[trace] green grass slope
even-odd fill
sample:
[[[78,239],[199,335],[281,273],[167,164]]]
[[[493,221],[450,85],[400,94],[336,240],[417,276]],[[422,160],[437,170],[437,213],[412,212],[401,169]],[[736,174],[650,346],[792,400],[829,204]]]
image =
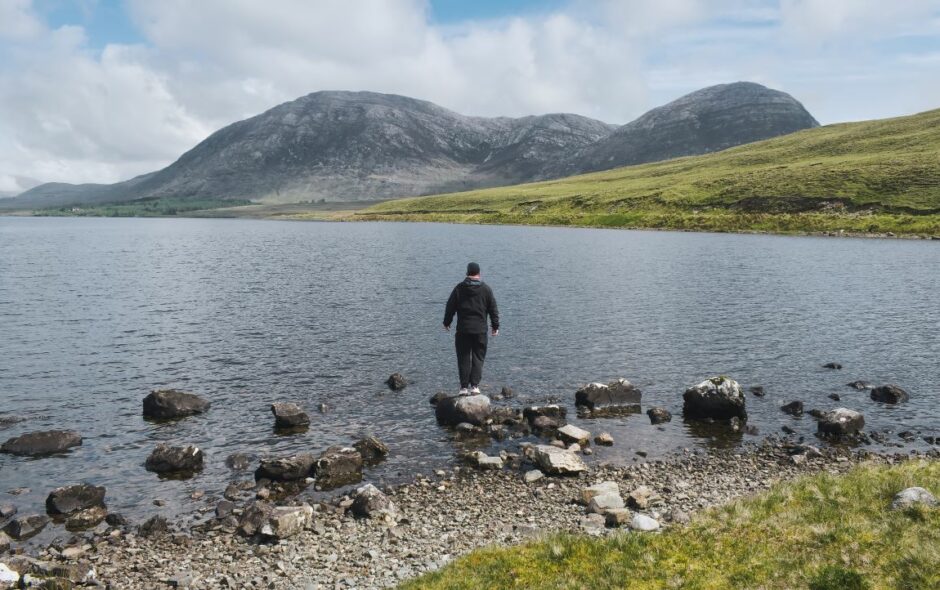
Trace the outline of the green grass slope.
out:
[[[687,229],[723,231],[765,230],[782,232],[815,231],[884,232],[930,235],[940,234],[940,109],[916,115],[890,119],[825,126],[714,153],[536,183],[434,196],[388,201],[357,213],[356,218]]]
[[[558,535],[519,547],[482,549],[460,559],[441,570],[403,585],[404,590],[510,589],[648,589],[675,588],[696,589],[831,590],[923,589],[940,588],[940,508],[915,507],[906,511],[889,510],[893,495],[906,487],[921,486],[940,494],[940,462],[913,461],[892,467],[864,465],[842,476],[825,473],[778,485],[765,493],[699,515],[686,527],[669,530],[661,534],[627,533],[600,540],[582,536]]]

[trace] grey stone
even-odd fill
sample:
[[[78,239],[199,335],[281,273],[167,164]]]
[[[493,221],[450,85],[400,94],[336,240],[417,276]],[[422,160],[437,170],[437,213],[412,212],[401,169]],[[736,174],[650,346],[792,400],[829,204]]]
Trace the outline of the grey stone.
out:
[[[525,483],[530,484],[540,480],[546,476],[542,471],[537,469],[527,471],[524,475],[524,479]]]
[[[594,496],[588,504],[587,509],[589,513],[605,514],[610,509],[621,509],[625,507],[623,498],[618,493],[607,493]]]
[[[606,385],[599,383],[591,383],[578,390],[575,395],[575,403],[579,406],[584,406],[590,409],[609,406],[634,406],[641,403],[641,391],[625,379],[619,379]]]
[[[784,413],[789,414],[795,416],[801,416],[804,410],[803,401],[794,401],[784,405],[780,408]]]
[[[592,536],[600,536],[606,533],[605,527],[606,523],[606,517],[600,514],[590,513],[581,518],[579,525],[582,531],[586,534]]]
[[[289,402],[279,402],[271,404],[271,410],[275,418],[275,428],[284,429],[297,428],[301,428],[310,424],[310,419],[308,415],[298,404]]]
[[[312,523],[313,511],[312,507],[306,504],[299,506],[280,506],[272,509],[268,515],[267,520],[258,531],[263,536],[280,539],[290,538],[299,534]]]
[[[167,390],[154,390],[143,399],[143,414],[145,418],[160,419],[176,419],[205,412],[210,408],[210,402],[194,394],[172,389]]]
[[[394,521],[398,511],[395,505],[388,497],[372,484],[368,484],[357,489],[353,502],[350,508],[351,512],[355,515],[362,518],[385,518],[390,521]]]
[[[26,515],[14,518],[4,526],[3,531],[15,540],[24,540],[36,535],[48,524],[49,518],[43,515]]]
[[[466,396],[456,396],[444,398],[437,403],[435,410],[437,420],[441,425],[455,426],[461,423],[468,423],[478,426],[483,426],[491,414],[490,400],[487,396],[479,394]]]
[[[844,408],[838,408],[831,411],[822,413],[817,424],[817,429],[820,434],[842,436],[855,434],[862,430],[865,423],[864,416],[860,413],[856,411]]]
[[[893,510],[901,510],[911,508],[912,506],[919,505],[932,508],[938,506],[938,500],[931,492],[924,488],[920,487],[911,487],[903,490],[895,495],[891,506]]]
[[[533,450],[533,459],[543,472],[554,475],[562,475],[579,473],[587,470],[587,467],[579,456],[565,449],[561,449],[548,445],[536,445]]]
[[[145,466],[148,471],[159,473],[170,473],[191,474],[201,470],[204,465],[204,454],[198,447],[191,445],[183,447],[177,446],[170,446],[160,442],[152,452],[146,461]]]
[[[351,447],[333,446],[324,451],[317,459],[313,467],[317,487],[322,490],[329,490],[361,481],[362,477],[363,460],[362,456],[356,449]]]
[[[596,445],[603,446],[611,446],[614,444],[614,440],[611,434],[607,432],[603,432],[595,437],[594,441]]]
[[[671,421],[672,417],[671,413],[666,409],[659,407],[654,407],[647,410],[647,414],[650,420],[651,424],[656,425],[669,422]]]
[[[563,441],[569,444],[577,444],[583,447],[589,444],[591,435],[591,433],[585,430],[571,424],[568,424],[558,429],[557,432],[558,437]]]
[[[83,483],[57,488],[48,495],[45,504],[47,513],[51,515],[69,515],[93,507],[104,507],[105,487]]]
[[[103,506],[94,506],[72,513],[68,517],[65,524],[67,530],[74,531],[78,531],[88,529],[96,526],[105,520],[107,516],[107,509]]]
[[[365,465],[376,465],[385,459],[389,453],[389,448],[384,443],[374,436],[368,436],[357,441],[353,446],[361,455]]]
[[[55,454],[64,452],[71,448],[82,445],[82,438],[77,432],[69,430],[49,430],[32,432],[8,439],[0,447],[0,453],[28,456],[41,456]]]
[[[614,494],[619,496],[620,492],[619,486],[616,482],[610,481],[597,483],[583,489],[582,488],[580,500],[583,504],[587,505],[596,496],[608,494]]]
[[[605,511],[605,524],[609,527],[619,527],[628,524],[632,518],[632,512],[626,508],[612,508]]]
[[[745,408],[746,401],[740,386],[736,381],[727,377],[719,376],[707,380],[687,389],[683,396],[684,401],[683,412],[686,417],[692,419],[719,419],[723,420],[734,418],[746,419],[747,415]]]
[[[657,520],[645,515],[637,513],[631,518],[630,528],[639,531],[655,531],[660,528],[660,524]]]
[[[168,532],[168,523],[165,517],[159,515],[155,515],[143,522],[138,528],[138,534],[145,538],[162,536]]]
[[[885,385],[871,389],[870,398],[875,401],[890,404],[895,404],[907,401],[909,400],[909,394],[903,389],[896,385]]]
[[[399,391],[403,389],[407,386],[407,381],[402,374],[396,372],[391,375],[386,381],[386,383],[391,390],[395,391]]]
[[[255,480],[265,479],[276,481],[290,481],[303,480],[311,475],[316,459],[311,453],[301,453],[293,456],[270,459],[263,459],[255,472]]]

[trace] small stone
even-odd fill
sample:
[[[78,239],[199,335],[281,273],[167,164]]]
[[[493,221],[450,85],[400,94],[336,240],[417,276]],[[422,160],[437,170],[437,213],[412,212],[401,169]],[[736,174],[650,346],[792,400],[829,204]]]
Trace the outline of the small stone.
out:
[[[842,369],[842,365],[839,363],[834,362],[830,362],[825,364],[824,363],[823,367],[829,369],[838,370]]]
[[[373,466],[384,460],[389,455],[389,448],[384,443],[374,436],[368,436],[357,441],[353,446],[360,454],[365,465]]]
[[[155,515],[139,526],[138,534],[143,537],[156,537],[165,534],[168,530],[168,524],[166,518],[162,516]]]
[[[588,505],[593,498],[600,495],[611,494],[615,494],[619,496],[620,492],[618,484],[613,481],[604,481],[582,489],[580,498],[583,505]]]
[[[604,515],[591,513],[581,518],[579,525],[582,531],[586,534],[593,536],[600,536],[606,533],[605,527],[606,519]]]
[[[670,412],[664,408],[658,407],[654,407],[647,410],[647,414],[650,420],[651,424],[656,425],[671,422],[672,416]]]
[[[94,506],[74,513],[67,518],[65,525],[67,530],[74,531],[84,530],[96,526],[106,519],[107,513],[106,509],[102,506]]]
[[[202,469],[204,464],[204,454],[197,446],[189,445],[184,447],[178,446],[170,446],[160,442],[147,459],[145,466],[148,471],[159,473],[170,473],[190,475]]]
[[[620,509],[625,507],[624,502],[619,493],[607,493],[594,496],[588,504],[587,509],[589,513],[605,514],[608,509]]]
[[[753,386],[748,390],[756,397],[765,397],[765,392],[764,387],[760,386]]]
[[[205,412],[209,409],[211,403],[196,395],[173,389],[169,390],[155,390],[143,399],[143,417],[161,420],[176,419]]]
[[[566,443],[571,444],[577,444],[582,446],[586,446],[590,443],[591,433],[585,430],[571,424],[568,424],[558,429],[557,433],[559,438]]]
[[[607,432],[603,432],[595,437],[594,441],[596,445],[603,446],[611,446],[614,444],[614,440],[611,434]]]
[[[658,500],[658,496],[649,487],[642,485],[636,488],[628,494],[627,501],[627,505],[633,508],[642,510],[648,508],[654,500]]]
[[[547,445],[536,445],[533,449],[532,454],[534,462],[546,473],[556,475],[572,474],[586,471],[587,467],[578,455],[566,450]]]
[[[15,518],[5,525],[3,531],[15,540],[21,541],[34,536],[40,532],[49,522],[49,518],[43,515],[28,515]]]
[[[310,419],[308,415],[298,404],[290,402],[279,402],[271,404],[271,411],[275,418],[275,428],[282,429],[286,429],[301,428],[310,424]]]
[[[313,515],[313,510],[311,506],[305,504],[301,506],[283,506],[274,508],[270,513],[266,523],[262,525],[259,531],[262,535],[279,539],[290,538],[302,532],[311,522]]]
[[[841,400],[841,396],[837,393],[833,393],[826,396],[830,399],[835,401],[839,401]]]
[[[803,401],[793,401],[789,403],[784,405],[780,408],[784,413],[789,414],[795,416],[801,416],[804,410]]]
[[[657,520],[645,515],[637,513],[633,517],[630,523],[630,528],[639,531],[655,531],[660,528],[660,524]]]
[[[252,461],[252,457],[245,453],[233,453],[226,458],[226,464],[230,469],[238,471],[248,470]]]
[[[630,510],[626,508],[612,508],[607,510],[605,515],[606,525],[609,527],[620,527],[630,522],[632,514]]]
[[[530,484],[535,482],[545,477],[545,475],[542,471],[537,469],[527,471],[524,475],[524,479],[525,483]]]
[[[396,372],[391,375],[386,381],[386,383],[391,390],[395,391],[399,391],[403,389],[407,386],[407,381],[402,374]]]
[[[896,385],[884,385],[884,386],[873,388],[870,394],[871,399],[878,402],[889,404],[895,404],[907,401],[909,400],[909,394],[903,389]]]
[[[498,456],[495,457],[489,456],[482,452],[477,451],[471,454],[471,458],[475,467],[485,470],[499,470],[503,468],[503,459]]]

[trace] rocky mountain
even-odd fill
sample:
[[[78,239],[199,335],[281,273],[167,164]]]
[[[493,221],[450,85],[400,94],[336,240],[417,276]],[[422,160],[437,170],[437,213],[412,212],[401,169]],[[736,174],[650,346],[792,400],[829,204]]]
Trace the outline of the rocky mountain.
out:
[[[707,153],[819,126],[819,124],[800,103],[788,94],[747,81],[713,86],[691,93],[661,107],[655,108],[606,137],[584,148],[565,163],[565,174],[604,170],[619,167]]]
[[[424,101],[401,96],[364,92],[325,91],[313,93],[217,131],[165,169],[111,185],[49,183],[36,187],[0,206],[30,207],[109,202],[158,197],[238,199],[273,202],[373,200],[456,191],[560,177],[564,175],[717,150],[818,125],[805,109],[789,95],[748,82],[711,87],[692,93],[620,127],[572,114],[553,114],[515,118],[468,117]]]

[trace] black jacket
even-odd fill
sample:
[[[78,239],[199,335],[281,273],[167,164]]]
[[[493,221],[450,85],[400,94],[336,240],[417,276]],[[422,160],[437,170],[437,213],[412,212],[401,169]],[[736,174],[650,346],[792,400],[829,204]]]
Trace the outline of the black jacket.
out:
[[[443,324],[447,327],[451,325],[455,312],[457,316],[457,333],[482,334],[487,332],[487,315],[489,315],[490,323],[493,330],[499,330],[499,314],[495,298],[490,287],[481,281],[468,278],[454,288],[447,302],[445,312]]]

